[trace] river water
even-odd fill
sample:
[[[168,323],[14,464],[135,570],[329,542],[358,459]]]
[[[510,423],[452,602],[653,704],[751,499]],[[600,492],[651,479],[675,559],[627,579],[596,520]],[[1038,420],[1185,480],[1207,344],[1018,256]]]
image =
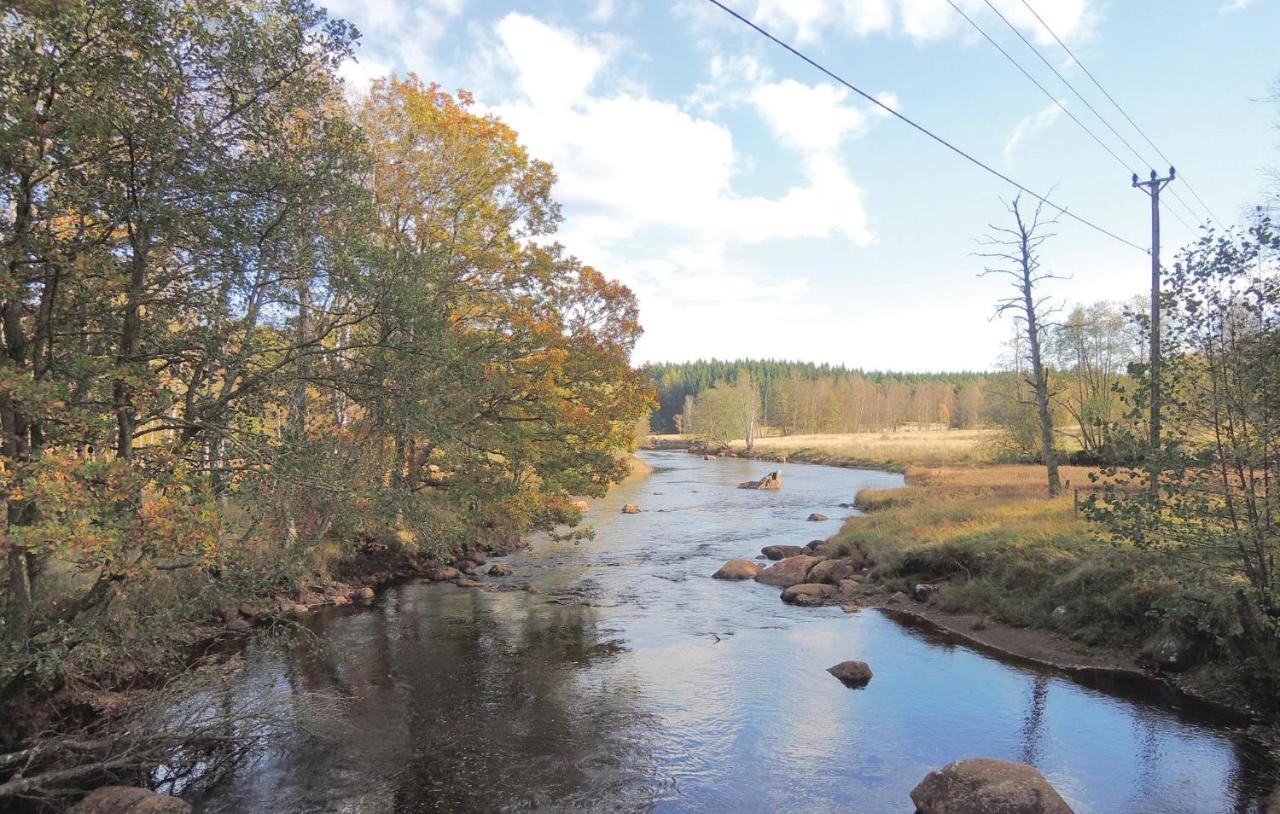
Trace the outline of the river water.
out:
[[[1204,717],[1137,692],[1106,693],[1050,671],[1009,664],[867,610],[850,616],[837,608],[803,609],[781,604],[776,587],[709,579],[725,559],[754,556],[766,543],[800,544],[835,533],[857,489],[900,484],[897,474],[786,464],[781,493],[736,490],[736,483],[765,474],[771,465],[731,459],[711,463],[681,452],[642,453],[656,473],[617,489],[587,515],[597,537],[580,543],[540,540],[508,560],[516,570],[507,590],[484,591],[415,581],[385,592],[370,609],[336,608],[309,620],[315,641],[292,647],[275,640],[250,644],[232,690],[291,709],[317,693],[342,699],[335,713],[285,729],[259,756],[194,803],[207,812],[470,812],[475,811],[912,812],[909,792],[927,772],[959,758],[983,756],[1033,763],[1080,813],[1260,812],[1270,768],[1256,751]],[[824,669],[847,658],[867,661],[876,675],[865,690],[848,690]],[[626,501],[644,507],[643,515],[620,515]],[[805,522],[812,511],[831,516],[825,523]]]

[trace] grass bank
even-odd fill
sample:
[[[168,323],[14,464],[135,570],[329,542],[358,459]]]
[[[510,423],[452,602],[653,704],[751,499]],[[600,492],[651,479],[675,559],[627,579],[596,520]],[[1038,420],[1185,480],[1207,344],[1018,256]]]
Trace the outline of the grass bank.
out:
[[[982,429],[966,430],[926,428],[876,432],[774,436],[756,438],[751,457],[782,462],[788,461],[904,472],[908,466],[970,466],[994,462],[998,431]],[[650,437],[648,445],[654,448],[679,448],[688,446],[698,440],[691,436],[662,435]],[[728,444],[736,454],[745,454],[745,442],[740,440]]]
[[[1090,525],[1075,515],[1071,493],[1053,500],[1047,499],[1043,467],[1004,465],[972,467],[909,467],[905,489],[863,491],[855,501],[868,515],[850,518],[831,543],[836,553],[859,549],[873,564],[871,576],[887,589],[912,593],[918,584],[936,586],[929,599],[929,607],[1063,636],[1086,647],[1143,655],[1147,663],[1163,668],[1174,683],[1194,694],[1240,708],[1259,701],[1233,649],[1238,626],[1232,596],[1237,583],[1221,570],[1100,540]],[[1078,484],[1087,481],[1088,469],[1064,466],[1061,476]]]

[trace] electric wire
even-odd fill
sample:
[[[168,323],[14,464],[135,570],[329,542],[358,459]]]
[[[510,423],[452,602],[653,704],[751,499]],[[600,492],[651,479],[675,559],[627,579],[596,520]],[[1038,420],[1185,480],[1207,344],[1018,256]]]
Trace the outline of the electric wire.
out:
[[[718,0],[706,0],[713,5],[822,73],[865,99],[869,102],[973,164],[1067,217],[1091,229],[1145,254],[1151,254],[1148,250],[1108,229],[1077,214],[1025,186],[987,164],[871,95]]]
[[[1154,142],[1110,93],[1106,89],[1097,78],[1066,44],[1041,16],[1028,0],[1020,0],[1023,4],[1071,59],[1116,109],[1134,129],[1167,165],[1173,166],[1173,162]],[[1188,190],[1212,220],[1222,227],[1222,222],[1200,196],[1192,184],[1183,175],[1178,178],[1183,181]],[[1084,101],[1083,97],[1068,83],[1074,93]],[[1176,192],[1171,190],[1177,199]],[[1099,115],[1095,109],[1095,115]],[[1132,150],[1132,146],[1126,144]],[[1028,43],[1029,47],[1035,48]],[[1190,207],[1183,202],[1184,206]]]

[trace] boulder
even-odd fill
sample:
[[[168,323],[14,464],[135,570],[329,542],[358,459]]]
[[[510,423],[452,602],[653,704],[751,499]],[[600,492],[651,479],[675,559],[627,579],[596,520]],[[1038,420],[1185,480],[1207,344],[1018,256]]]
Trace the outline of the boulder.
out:
[[[634,504],[628,503],[623,506],[620,513],[631,515],[642,513],[642,509]]]
[[[758,563],[747,560],[737,559],[729,561],[713,574],[713,578],[724,580],[744,580],[753,579],[764,567]]]
[[[1165,636],[1139,655],[1142,660],[1148,662],[1160,670],[1168,672],[1182,672],[1195,665],[1198,648],[1195,642],[1188,638],[1174,634]]]
[[[861,610],[860,606],[854,603],[846,603],[841,605],[841,609],[844,613],[849,614],[857,613]]]
[[[850,579],[858,574],[858,569],[848,560],[841,558],[823,560],[816,564],[808,575],[808,581],[816,583],[825,583],[831,585],[839,585],[843,580]]]
[[[192,807],[187,802],[175,797],[160,795],[146,789],[124,786],[105,786],[94,790],[70,809],[71,814],[190,814]]]
[[[920,583],[915,585],[912,592],[912,597],[918,602],[926,603],[938,592],[939,586],[935,584]]]
[[[513,575],[513,568],[509,565],[505,563],[494,563],[489,569],[487,573],[491,576],[498,577],[507,577]]]
[[[760,479],[755,481],[749,481],[743,482],[738,485],[738,489],[767,490],[780,490],[782,487],[781,471],[774,471]]]
[[[375,599],[376,595],[375,589],[370,586],[364,586],[356,591],[355,598],[362,603],[370,603]]]
[[[461,588],[481,588],[485,586],[485,582],[461,576],[454,580],[454,584]]]
[[[451,581],[456,579],[462,574],[458,569],[450,566],[437,568],[428,572],[427,577],[432,581]]]
[[[812,522],[823,522],[829,520],[828,516],[820,513],[812,513],[807,517],[807,521]]]
[[[1064,619],[1068,615],[1069,611],[1065,605],[1061,605],[1056,607],[1055,607],[1051,614],[1051,617],[1056,620]]]
[[[851,660],[842,662],[829,668],[828,672],[837,678],[847,686],[854,688],[865,687],[870,681],[873,675],[871,670],[865,662]]]
[[[927,775],[910,795],[920,814],[1073,814],[1072,810],[1040,773],[1031,766],[999,760],[980,758],[957,761]]]
[[[761,549],[762,555],[771,560],[780,560],[796,556],[802,555],[807,553],[807,549],[799,546],[779,545],[770,545]]]
[[[805,582],[808,572],[819,561],[815,557],[804,555],[800,555],[786,558],[763,570],[755,576],[755,580],[761,583],[785,588],[794,585]]]
[[[480,550],[472,550],[464,553],[463,557],[468,560],[474,563],[478,566],[483,565],[487,562],[487,556],[485,552]]]
[[[829,603],[836,595],[836,588],[831,585],[808,582],[789,586],[783,592],[781,596],[783,602],[808,607],[821,606]]]
[[[574,509],[581,513],[585,513],[589,511],[590,507],[586,501],[582,500],[577,500],[572,505]]]
[[[803,547],[812,552],[820,549],[826,546],[827,540],[812,540]]]
[[[703,455],[703,460],[708,461],[715,461],[718,459],[716,455],[708,453]]]
[[[460,559],[453,562],[453,567],[463,574],[470,574],[474,573],[477,563],[469,559]]]
[[[899,591],[892,594],[885,600],[886,604],[902,604],[909,598],[903,593]]]

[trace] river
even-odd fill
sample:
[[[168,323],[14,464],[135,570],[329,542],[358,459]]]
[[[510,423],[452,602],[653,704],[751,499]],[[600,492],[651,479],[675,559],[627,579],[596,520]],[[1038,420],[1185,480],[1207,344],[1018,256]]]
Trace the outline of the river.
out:
[[[736,490],[735,485],[775,467],[734,459],[709,462],[677,451],[642,454],[656,470],[649,478],[627,483],[593,506],[587,517],[597,536],[577,544],[540,539],[507,560],[516,569],[508,590],[461,589],[451,584],[410,582],[381,594],[371,608],[334,608],[307,621],[315,639],[291,647],[275,639],[250,644],[232,690],[291,708],[316,692],[342,699],[337,712],[284,730],[255,758],[194,803],[206,812],[653,811],[688,812],[912,812],[908,794],[926,773],[956,759],[983,756],[1034,763],[1078,812],[1258,812],[1271,768],[1258,752],[1206,718],[1138,693],[1109,694],[1048,670],[1007,663],[867,610],[850,616],[837,608],[803,609],[782,604],[774,587],[709,579],[725,559],[754,556],[766,543],[799,544],[834,533],[859,488],[899,485],[899,475],[819,466],[784,465],[784,489],[777,493]],[[876,675],[865,690],[849,690],[824,670],[847,658],[867,661]],[[627,501],[645,508],[643,515],[619,514]],[[811,511],[830,515],[828,522],[805,522]]]

